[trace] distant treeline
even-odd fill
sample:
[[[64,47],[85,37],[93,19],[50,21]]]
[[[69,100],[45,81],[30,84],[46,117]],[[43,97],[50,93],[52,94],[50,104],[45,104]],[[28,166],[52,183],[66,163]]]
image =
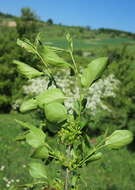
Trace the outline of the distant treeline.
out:
[[[98,30],[103,33],[104,33],[108,34],[109,32],[109,34],[112,33],[116,35],[125,34],[126,36],[135,37],[135,34],[134,33],[121,30],[112,29],[106,28],[99,28]]]
[[[13,15],[0,12],[0,17],[7,18],[14,18],[16,16],[13,16]]]

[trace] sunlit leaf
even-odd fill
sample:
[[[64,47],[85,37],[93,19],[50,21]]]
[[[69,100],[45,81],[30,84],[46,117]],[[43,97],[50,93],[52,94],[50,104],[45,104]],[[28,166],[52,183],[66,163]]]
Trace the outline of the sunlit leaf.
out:
[[[62,57],[58,56],[58,54],[56,52],[56,47],[54,50],[52,47],[48,46],[43,46],[43,50],[42,50],[41,54],[44,60],[47,64],[50,64],[56,66],[65,68],[72,67],[70,64],[65,61]]]
[[[47,178],[46,168],[42,162],[36,161],[32,161],[29,165],[29,169],[30,175],[34,178]]]
[[[37,128],[35,127],[34,129],[30,130],[30,131],[26,136],[26,142],[34,148],[37,148],[43,145],[44,145],[46,136],[44,132],[39,128]]]
[[[38,128],[33,125],[32,125],[27,122],[25,122],[17,120],[15,121],[23,127],[29,129],[29,131],[26,135],[26,142],[30,145],[35,148],[37,148],[43,145],[44,145],[45,141],[46,135],[42,130],[43,129]]]
[[[20,109],[21,110],[19,111],[24,112],[36,109],[38,105],[36,100],[34,99],[30,99],[25,101],[21,104]]]
[[[26,128],[32,130],[34,130],[36,127],[33,125],[27,122],[25,122],[18,120],[14,120],[20,125],[22,126],[20,127]]]
[[[22,62],[15,60],[12,62],[17,65],[19,72],[25,76],[26,78],[30,79],[41,76],[42,74],[43,76],[43,72],[41,72],[30,66]]]
[[[50,122],[54,122],[59,123],[63,121],[67,118],[67,111],[64,105],[63,105],[59,103],[53,102],[55,103],[52,103],[45,105],[45,113],[46,117]]]
[[[17,44],[21,47],[25,49],[27,51],[31,53],[35,54],[35,49],[33,45],[34,44],[30,44],[32,43],[27,39],[24,40],[26,41],[23,41],[19,39],[17,39]]]
[[[99,58],[98,58],[94,60],[89,64],[88,63],[88,67],[83,71],[81,78],[81,82],[83,86],[88,87],[96,80],[100,77],[105,68],[105,66],[106,66],[108,62],[108,58],[106,57],[101,57]]]
[[[36,97],[36,99],[40,107],[43,108],[45,104],[48,104],[52,102],[56,102],[63,103],[65,98],[65,97],[61,90],[57,88],[52,88],[47,90],[46,90],[42,92],[39,96]]]

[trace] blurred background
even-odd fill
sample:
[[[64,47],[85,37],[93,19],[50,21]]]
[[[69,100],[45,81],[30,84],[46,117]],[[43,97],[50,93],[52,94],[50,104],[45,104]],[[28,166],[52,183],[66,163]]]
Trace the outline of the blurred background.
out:
[[[64,35],[69,32],[73,38],[74,46],[74,55],[76,60],[82,69],[95,58],[102,56],[108,56],[110,60],[109,64],[102,78],[93,86],[88,91],[89,98],[87,104],[87,113],[85,116],[88,121],[89,132],[92,137],[93,142],[96,142],[96,138],[104,132],[108,127],[111,132],[117,129],[130,129],[135,135],[135,40],[135,0],[127,0],[67,0],[22,0],[0,0],[0,189],[3,190],[9,189],[14,184],[30,183],[31,179],[27,171],[28,155],[30,152],[30,147],[24,143],[19,143],[15,141],[15,137],[22,131],[14,120],[16,118],[25,121],[29,121],[37,125],[41,122],[39,118],[40,113],[35,112],[24,114],[19,113],[19,107],[23,100],[36,94],[46,89],[47,81],[42,78],[33,79],[28,81],[18,73],[16,67],[13,63],[15,59],[25,62],[30,65],[36,66],[39,61],[36,57],[26,52],[16,45],[17,38],[23,39],[28,38],[33,42],[36,35],[40,32],[43,43],[58,47],[67,48],[67,43]],[[95,162],[88,167],[84,169],[83,174],[82,190],[87,190],[91,188],[93,190],[135,190],[135,141],[127,147],[115,152],[111,152],[105,156],[101,161]],[[66,88],[72,88],[72,73],[58,72],[56,78],[60,76],[59,83]],[[65,59],[70,62],[69,58],[65,56]]]

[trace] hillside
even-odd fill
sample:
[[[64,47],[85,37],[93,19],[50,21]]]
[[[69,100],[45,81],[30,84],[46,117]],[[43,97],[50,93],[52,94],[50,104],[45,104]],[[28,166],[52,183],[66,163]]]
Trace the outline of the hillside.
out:
[[[89,28],[91,27],[71,26],[67,26],[60,24],[50,24],[50,23],[39,20],[35,22],[38,22],[40,25],[40,31],[42,34],[42,38],[47,42],[55,46],[64,47],[66,46],[65,35],[66,32],[70,32],[73,37],[74,41],[74,48],[81,49],[85,49],[100,47],[111,45],[112,46],[117,46],[123,44],[132,44],[132,46],[135,42],[135,34],[129,32],[112,29],[101,28],[96,30],[92,29]],[[4,26],[11,27],[16,27],[16,19],[20,19],[19,18],[9,14],[5,14],[0,12],[0,27]]]

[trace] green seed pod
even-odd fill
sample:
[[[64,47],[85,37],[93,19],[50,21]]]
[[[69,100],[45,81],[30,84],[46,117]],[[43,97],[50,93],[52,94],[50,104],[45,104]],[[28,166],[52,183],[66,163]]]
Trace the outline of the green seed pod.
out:
[[[128,130],[117,130],[113,132],[111,136],[107,137],[106,140],[105,144],[107,148],[112,149],[118,149],[132,142],[133,138],[133,136],[132,132],[131,132]]]
[[[99,152],[97,153],[96,153],[90,157],[89,161],[95,161],[101,159],[101,157],[104,155],[100,152]]]
[[[30,99],[25,101],[21,104],[20,109],[20,111],[23,112],[29,111],[37,108],[37,101],[34,99]]]

